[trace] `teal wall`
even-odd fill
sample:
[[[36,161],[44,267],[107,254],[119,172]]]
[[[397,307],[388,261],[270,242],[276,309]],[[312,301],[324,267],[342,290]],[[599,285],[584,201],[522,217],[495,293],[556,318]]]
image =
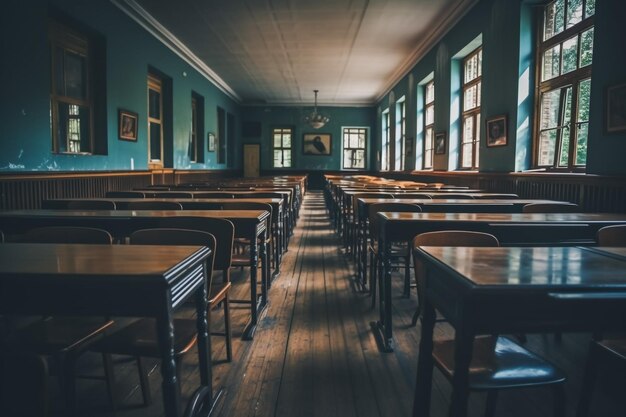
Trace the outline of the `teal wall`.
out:
[[[293,169],[302,170],[341,170],[342,136],[342,127],[365,127],[369,129],[368,142],[371,143],[373,123],[375,119],[374,109],[370,107],[330,107],[318,106],[318,111],[330,117],[330,122],[320,129],[316,130],[304,123],[304,116],[313,110],[313,106],[297,107],[284,107],[276,106],[254,107],[250,106],[242,108],[242,121],[247,122],[261,122],[261,136],[257,138],[242,138],[242,143],[261,143],[261,169],[267,170],[272,169],[273,160],[271,134],[274,127],[292,127],[295,131],[292,145],[292,159]],[[331,156],[321,156],[303,155],[303,136],[307,133],[330,133],[332,141],[331,148]],[[368,150],[372,147],[368,144]]]
[[[392,113],[391,120],[395,120],[393,113],[396,101],[407,93],[408,89],[419,88],[419,82],[434,71],[436,108],[435,131],[446,131],[448,140],[446,155],[436,155],[433,167],[437,170],[456,170],[458,162],[458,145],[460,134],[459,111],[459,75],[460,67],[453,58],[479,37],[483,47],[482,114],[480,161],[480,170],[484,172],[501,172],[522,171],[531,168],[531,152],[534,115],[535,29],[533,25],[533,6],[542,2],[535,0],[481,0],[473,7],[377,104],[377,117],[374,142],[377,152],[381,143],[381,113],[388,107]],[[626,37],[626,2],[614,0],[597,0],[596,10],[590,121],[590,135],[588,147],[587,173],[622,175],[626,174],[626,166],[622,159],[626,152],[626,133],[608,134],[604,132],[604,96],[607,86],[626,82],[626,51],[620,44]],[[485,144],[484,119],[503,114],[508,116],[508,146],[487,148]],[[421,154],[422,136],[416,125],[420,117],[407,118],[407,136],[417,135],[418,158]],[[416,155],[412,154],[405,165],[409,169],[414,168]],[[417,113],[417,103],[410,100],[407,112]],[[413,92],[413,97],[421,96]]]
[[[0,171],[130,170],[132,158],[135,170],[147,169],[147,74],[150,66],[172,79],[173,125],[172,167],[180,169],[223,169],[226,165],[216,163],[216,152],[206,152],[207,132],[217,130],[217,105],[235,115],[235,138],[239,138],[240,114],[239,105],[221,91],[107,0],[80,1],[76,0],[27,0],[11,0],[3,5],[3,12],[0,18],[3,92],[0,97]],[[102,36],[106,42],[106,109],[108,155],[61,155],[52,153],[49,115],[50,69],[47,39],[47,21],[49,4],[70,18],[80,22]],[[204,97],[205,119],[203,135],[205,156],[204,163],[190,163],[188,155],[191,119],[191,97],[192,91]],[[139,119],[138,142],[119,141],[117,131],[119,108],[137,112]],[[235,162],[234,168],[241,167]]]

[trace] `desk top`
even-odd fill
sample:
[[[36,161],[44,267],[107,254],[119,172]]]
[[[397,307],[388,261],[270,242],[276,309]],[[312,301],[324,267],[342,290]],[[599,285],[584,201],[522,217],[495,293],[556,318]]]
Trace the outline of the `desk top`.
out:
[[[597,250],[580,247],[508,247],[486,248],[454,247],[420,247],[418,252],[439,269],[445,268],[447,273],[463,281],[474,290],[493,289],[512,289],[517,290],[521,288],[552,289],[571,291],[591,290],[606,292],[617,291],[626,292],[626,258],[619,259]],[[626,254],[626,248],[601,248]]]
[[[464,199],[446,198],[442,194],[432,199],[409,199],[395,198],[391,199],[379,198],[358,198],[359,203],[367,206],[367,205],[379,203],[402,203],[422,205],[524,205],[534,203],[562,203],[561,201],[549,200],[527,199],[519,199],[515,198],[507,199]]]
[[[600,213],[421,213],[399,212],[380,212],[379,214],[382,218],[383,223],[388,221],[405,223],[412,222],[437,221],[454,222],[501,223],[580,223],[602,223],[608,221],[614,223],[626,223],[626,214]]]
[[[43,218],[50,217],[59,218],[68,217],[75,218],[79,217],[92,218],[100,218],[111,219],[169,217],[204,217],[232,219],[251,219],[260,222],[265,220],[269,215],[268,211],[260,210],[64,210],[40,209],[38,210],[28,210],[0,211],[0,218]]]
[[[44,277],[60,276],[67,280],[84,280],[90,277],[108,280],[116,277],[123,278],[129,282],[134,280],[159,279],[166,282],[173,275],[183,262],[193,262],[206,257],[210,252],[208,248],[199,246],[131,245],[36,244],[31,243],[5,243],[0,246],[0,280],[12,279],[18,274],[22,280],[23,276]]]

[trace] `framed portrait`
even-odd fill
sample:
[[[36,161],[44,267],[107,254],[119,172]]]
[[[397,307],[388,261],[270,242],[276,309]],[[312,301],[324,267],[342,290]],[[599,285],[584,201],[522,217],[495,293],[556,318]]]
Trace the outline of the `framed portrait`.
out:
[[[506,146],[508,142],[507,137],[507,119],[506,115],[501,115],[486,120],[486,143],[487,147]]]
[[[434,147],[434,153],[437,154],[445,154],[446,150],[446,133],[444,132],[440,132],[435,134]]]
[[[208,142],[207,146],[207,150],[210,152],[214,152],[215,150],[215,140],[216,138],[214,133],[213,132],[209,132],[207,138]]]
[[[125,110],[120,109],[118,112],[118,126],[119,138],[122,140],[137,141],[138,121],[138,117],[137,113],[132,112]]]
[[[303,155],[314,155],[327,156],[331,154],[331,134],[325,133],[305,133],[303,136]]]
[[[607,88],[606,97],[606,109],[605,113],[606,123],[606,133],[626,132],[626,83],[623,84],[611,86]]]

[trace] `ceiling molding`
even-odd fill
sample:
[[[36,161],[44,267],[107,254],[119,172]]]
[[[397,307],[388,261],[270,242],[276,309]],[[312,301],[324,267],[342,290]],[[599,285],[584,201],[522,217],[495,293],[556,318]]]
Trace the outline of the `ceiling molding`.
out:
[[[382,93],[376,98],[374,103],[380,102],[413,68],[448,32],[451,28],[455,26],[461,19],[479,0],[466,0],[459,4],[448,14],[444,18],[436,29],[431,31],[427,37],[421,42],[407,59],[403,65],[399,66],[385,86]]]
[[[201,60],[181,41],[137,3],[133,0],[109,0],[116,6],[163,44],[196,70],[221,91],[239,104],[243,101],[241,98],[223,79]]]

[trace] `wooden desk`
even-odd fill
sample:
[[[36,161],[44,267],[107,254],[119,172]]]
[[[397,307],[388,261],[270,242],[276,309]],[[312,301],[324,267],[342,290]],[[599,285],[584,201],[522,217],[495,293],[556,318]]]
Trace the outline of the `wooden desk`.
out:
[[[425,266],[423,318],[413,412],[414,417],[425,417],[429,416],[433,364],[432,357],[435,308],[455,327],[455,370],[452,383],[453,389],[449,417],[463,417],[467,416],[468,380],[468,369],[472,354],[474,336],[479,334],[551,331],[622,331],[626,329],[626,249],[604,251],[597,248],[566,247],[514,248],[461,248],[421,247],[417,253]],[[610,252],[620,254],[621,258],[610,256]]]
[[[210,254],[208,247],[185,246],[28,244],[6,243],[0,246],[0,313],[10,314],[116,316],[151,317],[156,318],[156,328],[161,355],[163,399],[166,416],[179,416],[181,412],[180,390],[174,355],[174,342],[173,311],[192,295],[196,300],[198,335],[198,351],[202,386],[210,387],[212,382],[210,337],[208,337],[206,271],[205,260]]]
[[[164,211],[141,210],[137,211],[125,210],[102,211],[56,210],[41,210],[0,211],[0,229],[9,234],[21,233],[36,227],[53,226],[76,226],[95,227],[104,229],[116,236],[128,236],[133,232],[140,229],[160,227],[159,219],[170,217],[207,217],[228,219],[235,225],[235,236],[245,238],[250,241],[250,259],[251,263],[250,286],[251,317],[245,329],[242,338],[247,339],[252,339],[258,320],[258,316],[267,304],[267,291],[269,279],[269,269],[266,239],[268,212],[259,210],[182,210]],[[262,262],[261,297],[257,297],[257,270],[259,254],[259,245]],[[257,247],[257,239],[260,243]]]
[[[383,262],[383,272],[379,288],[379,307],[380,319],[377,324],[375,334],[384,347],[385,351],[393,351],[392,328],[391,279],[390,251],[392,242],[410,242],[414,236],[425,232],[445,230],[466,230],[490,233],[496,236],[502,245],[558,245],[595,244],[595,234],[600,227],[616,224],[626,224],[626,215],[622,214],[558,213],[401,213],[379,212],[380,224],[378,240],[378,255]]]

